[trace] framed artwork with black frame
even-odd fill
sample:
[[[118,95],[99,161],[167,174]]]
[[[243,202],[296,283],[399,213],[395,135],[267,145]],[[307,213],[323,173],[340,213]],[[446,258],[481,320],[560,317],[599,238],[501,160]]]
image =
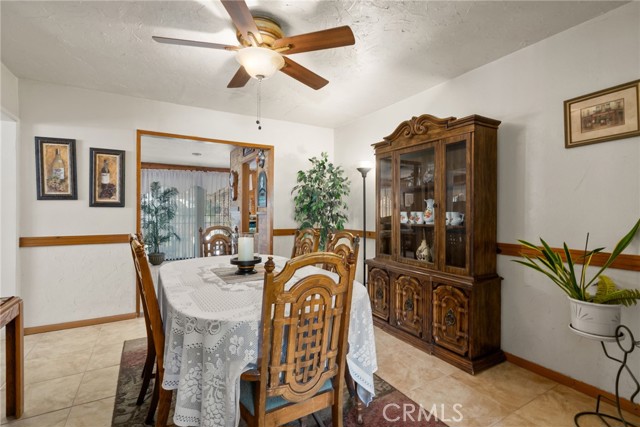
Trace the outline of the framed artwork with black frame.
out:
[[[37,200],[77,200],[76,160],[75,147],[76,139],[69,139],[42,137],[35,137],[36,178],[37,184]]]
[[[99,148],[90,148],[90,179],[89,186],[90,190],[89,199],[89,207],[125,207],[125,151]]]

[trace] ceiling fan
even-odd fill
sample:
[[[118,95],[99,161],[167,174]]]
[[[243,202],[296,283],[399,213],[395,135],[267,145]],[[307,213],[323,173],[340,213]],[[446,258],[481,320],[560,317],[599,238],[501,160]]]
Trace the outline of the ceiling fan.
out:
[[[229,14],[237,30],[237,36],[240,46],[234,46],[207,42],[152,36],[156,42],[163,43],[235,51],[240,67],[229,83],[227,88],[237,88],[245,86],[251,77],[261,80],[269,77],[279,70],[306,85],[316,90],[325,86],[329,81],[292,60],[287,56],[292,54],[346,46],[355,44],[355,39],[352,31],[348,26],[344,26],[290,37],[285,37],[280,25],[272,19],[264,17],[253,16],[244,0],[220,0]]]

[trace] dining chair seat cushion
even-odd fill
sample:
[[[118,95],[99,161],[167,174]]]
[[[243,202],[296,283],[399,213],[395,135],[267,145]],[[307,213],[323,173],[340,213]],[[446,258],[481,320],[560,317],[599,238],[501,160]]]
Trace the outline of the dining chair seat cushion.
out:
[[[254,395],[251,381],[241,381],[240,388],[240,403],[248,410],[251,415],[254,415]],[[266,401],[266,412],[269,412],[273,410],[293,403],[279,396],[272,397],[268,397]],[[332,389],[333,387],[331,379],[330,379],[325,382],[316,395],[323,393]]]

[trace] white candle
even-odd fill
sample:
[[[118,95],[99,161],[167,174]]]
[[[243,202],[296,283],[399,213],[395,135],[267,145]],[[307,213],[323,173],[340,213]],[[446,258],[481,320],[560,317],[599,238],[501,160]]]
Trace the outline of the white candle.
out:
[[[238,238],[238,261],[249,261],[254,259],[253,251],[254,247],[254,237],[242,237],[242,236]]]

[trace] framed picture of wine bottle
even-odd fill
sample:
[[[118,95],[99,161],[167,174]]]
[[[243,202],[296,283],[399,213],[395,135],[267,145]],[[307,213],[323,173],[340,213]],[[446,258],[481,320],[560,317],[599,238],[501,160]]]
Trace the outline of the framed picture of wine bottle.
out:
[[[70,139],[39,137],[35,137],[36,167],[37,195],[37,200],[77,200],[76,160],[75,149],[75,139]]]
[[[124,207],[125,203],[125,177],[124,173],[125,163],[125,151],[108,149],[94,148],[90,148],[90,182],[89,207]]]

